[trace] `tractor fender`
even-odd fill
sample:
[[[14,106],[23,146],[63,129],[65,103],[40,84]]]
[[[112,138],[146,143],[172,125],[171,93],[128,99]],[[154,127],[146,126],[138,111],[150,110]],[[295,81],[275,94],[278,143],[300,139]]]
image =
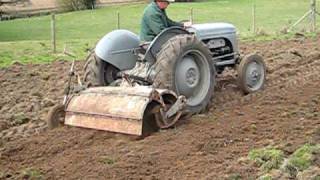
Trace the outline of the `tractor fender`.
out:
[[[146,52],[145,57],[144,59],[148,62],[152,64],[156,61],[156,56],[158,52],[160,52],[162,45],[166,43],[168,40],[177,35],[184,34],[190,34],[188,31],[183,28],[176,26],[174,26],[163,30],[160,34],[158,34],[150,44]]]
[[[107,34],[101,39],[100,39],[95,48],[95,52],[96,56],[104,61],[109,63],[116,67],[120,70],[124,70],[131,69],[135,66],[137,59],[137,57],[133,52],[135,48],[139,48],[140,41],[138,36],[135,34],[127,30],[115,30]]]

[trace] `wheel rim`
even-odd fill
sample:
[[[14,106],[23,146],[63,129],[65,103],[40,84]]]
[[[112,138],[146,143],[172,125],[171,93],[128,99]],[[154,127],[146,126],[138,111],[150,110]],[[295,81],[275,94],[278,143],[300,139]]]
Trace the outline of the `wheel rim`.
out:
[[[211,74],[210,69],[210,65],[205,57],[200,51],[196,50],[188,50],[176,64],[175,81],[175,86],[178,94],[186,96],[187,100],[187,105],[191,106],[195,106],[200,104],[205,99],[208,92],[210,88],[210,78]]]
[[[109,64],[108,63],[105,67],[104,74],[105,83],[108,85],[110,84],[117,79],[117,74],[119,71],[118,69],[113,66]]]
[[[253,61],[249,63],[245,71],[245,76],[246,84],[249,89],[253,91],[259,90],[263,84],[265,75],[264,67],[263,64],[260,63],[256,61]]]
[[[153,109],[156,109],[160,111],[156,113],[155,112],[154,116],[157,124],[160,129],[164,129],[169,128],[176,124],[177,120],[178,121],[182,114],[182,112],[179,112],[173,116],[167,119],[164,119],[161,114],[163,111],[162,107],[163,106],[159,105]],[[169,104],[167,104],[169,109],[173,103]]]

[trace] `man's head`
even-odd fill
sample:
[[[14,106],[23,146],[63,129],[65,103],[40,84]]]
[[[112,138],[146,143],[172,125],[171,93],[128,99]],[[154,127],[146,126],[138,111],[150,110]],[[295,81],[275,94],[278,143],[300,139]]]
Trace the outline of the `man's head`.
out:
[[[162,9],[166,9],[170,3],[170,2],[174,2],[176,0],[155,0],[155,1],[161,10]]]

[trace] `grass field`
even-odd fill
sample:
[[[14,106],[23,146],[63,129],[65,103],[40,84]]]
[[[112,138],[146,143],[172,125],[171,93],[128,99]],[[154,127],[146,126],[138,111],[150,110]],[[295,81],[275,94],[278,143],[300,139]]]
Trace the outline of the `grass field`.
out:
[[[105,34],[117,28],[117,12],[120,13],[121,28],[128,29],[136,33],[139,33],[141,15],[146,4],[135,4],[137,5],[115,6],[106,7],[100,9],[58,14],[56,18],[57,28],[57,33],[58,51],[61,52],[65,44],[82,60],[85,55],[87,49],[93,46],[97,40]],[[35,62],[48,62],[57,59],[64,58],[60,53],[54,54],[51,53],[50,32],[50,16],[43,16],[31,18],[0,22],[0,66],[6,66],[12,63],[12,61],[19,61],[24,63]],[[229,22],[236,25],[242,38],[252,37],[252,0],[212,0],[203,2],[191,3],[175,3],[171,5],[168,10],[169,17],[177,21],[189,19],[190,8],[193,8],[195,23],[214,22]],[[256,0],[256,14],[257,28],[266,33],[276,37],[281,29],[287,27],[302,16],[309,9],[309,0]]]

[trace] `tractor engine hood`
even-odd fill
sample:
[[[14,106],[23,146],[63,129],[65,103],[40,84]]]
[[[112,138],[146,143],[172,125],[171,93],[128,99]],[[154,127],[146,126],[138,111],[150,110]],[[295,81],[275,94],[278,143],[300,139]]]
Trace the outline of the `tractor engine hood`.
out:
[[[207,23],[203,24],[196,24],[192,25],[190,29],[187,30],[190,32],[195,33],[198,38],[201,39],[209,39],[217,37],[229,36],[233,34],[235,35],[236,33],[236,29],[234,25],[227,23]]]

